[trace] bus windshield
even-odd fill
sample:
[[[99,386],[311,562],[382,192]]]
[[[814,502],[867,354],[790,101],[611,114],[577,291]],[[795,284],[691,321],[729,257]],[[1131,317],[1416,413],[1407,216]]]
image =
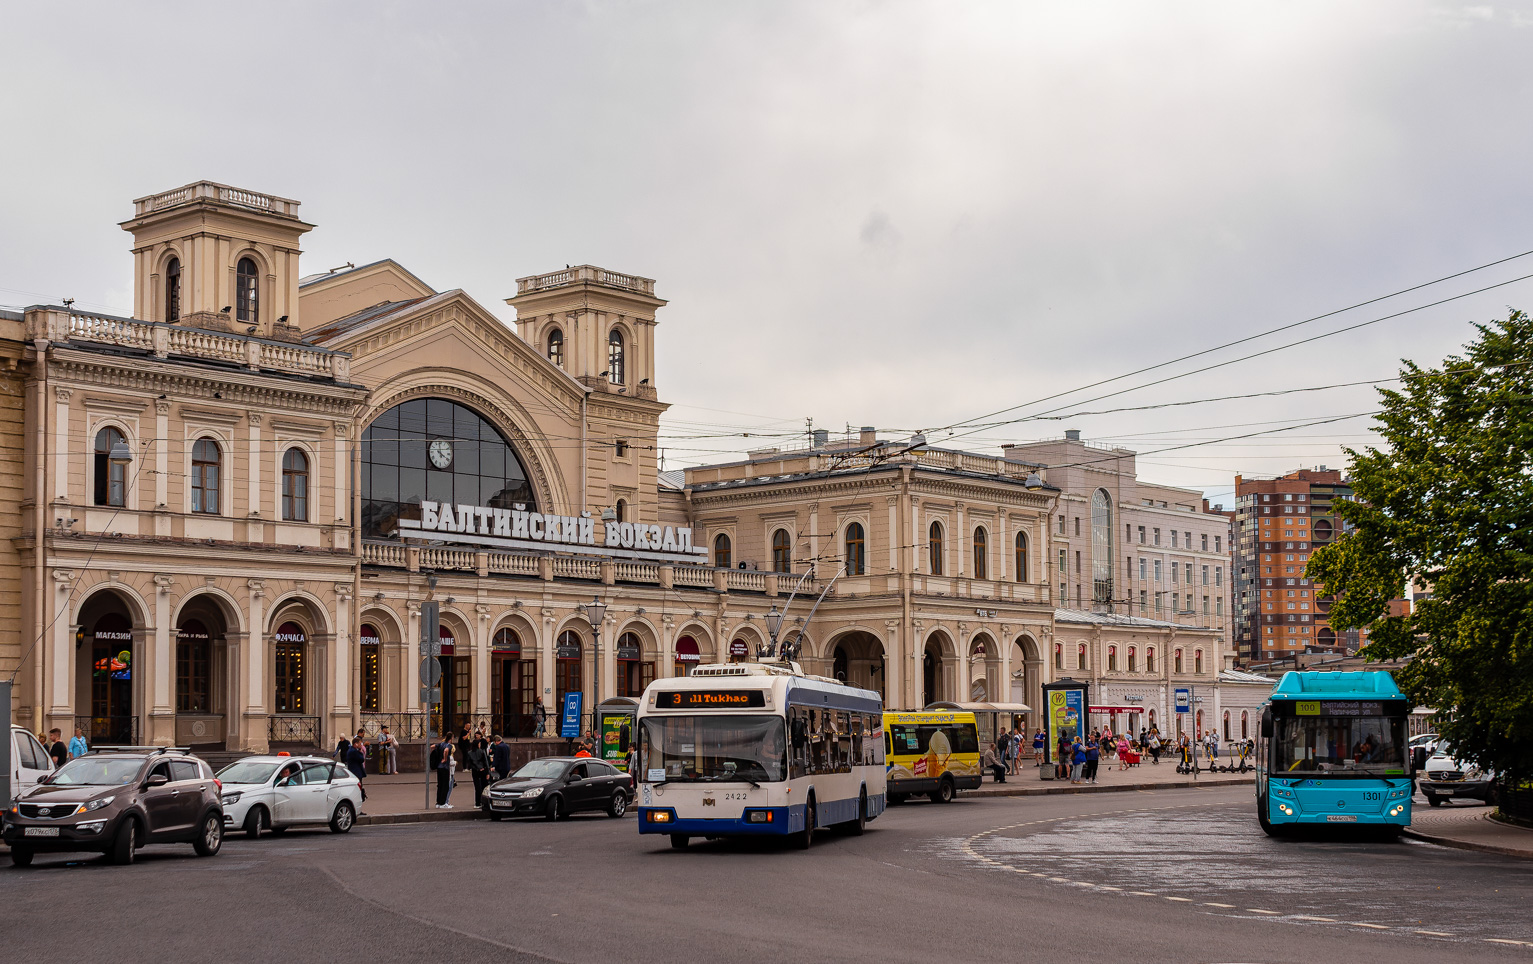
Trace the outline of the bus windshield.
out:
[[[1328,773],[1334,776],[1339,772],[1373,775],[1400,775],[1406,768],[1406,722],[1403,717],[1359,716],[1346,717],[1285,718],[1274,720],[1275,773],[1307,774]]]
[[[664,782],[736,781],[767,782],[783,781],[785,772],[785,728],[783,717],[763,715],[730,715],[722,716],[648,717],[643,720],[643,759],[641,770],[648,777],[658,770],[664,771]]]

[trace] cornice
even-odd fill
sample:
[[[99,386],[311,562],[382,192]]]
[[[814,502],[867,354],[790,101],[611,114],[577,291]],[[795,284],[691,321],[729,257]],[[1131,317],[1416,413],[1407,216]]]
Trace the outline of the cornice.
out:
[[[284,408],[299,411],[307,410],[330,417],[353,416],[368,394],[361,386],[330,385],[239,371],[196,369],[144,358],[117,358],[61,349],[50,362],[51,375],[88,386],[212,401],[216,391],[225,403],[237,402],[247,407]]]

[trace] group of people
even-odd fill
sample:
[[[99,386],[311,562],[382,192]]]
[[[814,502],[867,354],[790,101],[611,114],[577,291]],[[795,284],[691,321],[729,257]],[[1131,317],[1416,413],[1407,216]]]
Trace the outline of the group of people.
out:
[[[58,728],[54,728],[45,733],[41,732],[37,733],[37,739],[51,758],[55,769],[69,761],[83,756],[90,750],[82,727],[75,727],[73,736],[66,745],[62,739],[62,731]]]
[[[462,726],[455,740],[450,734],[431,746],[427,767],[436,774],[436,809],[452,809],[451,797],[456,784],[456,772],[461,769],[469,771],[474,787],[474,807],[481,807],[486,786],[509,775],[512,761],[511,748],[498,733],[489,733],[486,724],[482,723],[476,727]]]

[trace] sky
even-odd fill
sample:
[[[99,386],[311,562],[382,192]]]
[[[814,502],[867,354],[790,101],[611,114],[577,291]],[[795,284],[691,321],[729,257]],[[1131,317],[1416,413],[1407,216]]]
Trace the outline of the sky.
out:
[[[984,451],[1079,429],[1088,441],[1137,449],[1140,477],[1230,501],[1234,479],[1347,462],[1343,447],[1369,444],[1374,387],[1334,385],[1394,377],[1403,358],[1434,366],[1474,337],[1473,325],[1532,304],[1531,255],[1090,390],[1084,387],[1530,251],[1533,7],[1426,3],[681,2],[121,4],[0,2],[9,43],[0,91],[0,305],[75,300],[82,309],[132,313],[130,238],[117,228],[135,198],[206,178],[302,201],[305,272],[392,257],[439,290],[461,288],[508,322],[516,278],[583,262],[658,279],[657,390],[672,406],[661,426],[666,469],[729,458],[749,448],[804,445],[806,428],[877,427],[881,437]],[[1404,311],[1403,315],[1241,362],[1236,358]],[[1294,388],[1322,389],[1240,401],[1226,397]]]

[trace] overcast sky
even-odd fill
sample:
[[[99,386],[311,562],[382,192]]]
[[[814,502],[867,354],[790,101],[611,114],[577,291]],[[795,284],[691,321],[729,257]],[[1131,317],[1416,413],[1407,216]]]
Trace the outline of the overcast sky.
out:
[[[951,444],[991,452],[1004,441],[1057,437],[1067,428],[1144,451],[1376,409],[1368,387],[1078,417],[1076,412],[1392,377],[1402,356],[1433,365],[1473,336],[1468,324],[1533,304],[1531,280],[1323,340],[1086,405],[1067,403],[1199,366],[1191,362],[1044,404],[1033,401],[1532,249],[1533,8],[1430,3],[1096,4],[814,2],[47,4],[0,0],[9,38],[0,97],[5,146],[0,192],[0,303],[15,306],[75,297],[82,308],[131,313],[130,239],[116,227],[135,197],[205,178],[302,200],[306,272],[392,256],[439,290],[460,287],[508,321],[515,277],[586,262],[658,279],[660,396],[673,404],[664,441],[668,469],[791,439],[805,427],[877,426],[890,439],[942,428],[1016,405],[1010,417],[1057,414],[953,437]],[[1229,500],[1234,472],[1267,477],[1302,466],[1345,464],[1339,446],[1367,441],[1365,418],[1141,457],[1141,476]],[[1531,257],[1197,360],[1217,362],[1533,272]]]

